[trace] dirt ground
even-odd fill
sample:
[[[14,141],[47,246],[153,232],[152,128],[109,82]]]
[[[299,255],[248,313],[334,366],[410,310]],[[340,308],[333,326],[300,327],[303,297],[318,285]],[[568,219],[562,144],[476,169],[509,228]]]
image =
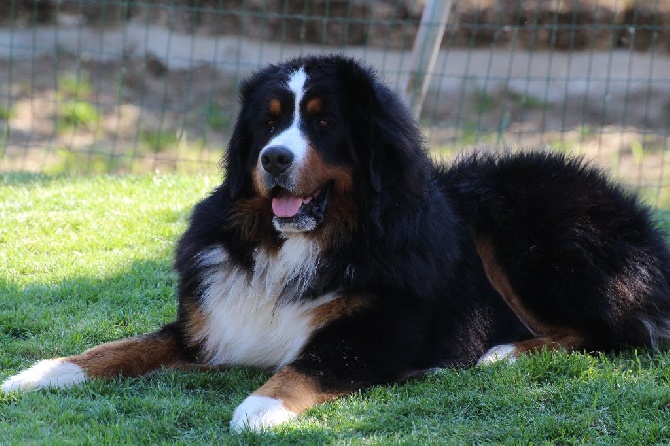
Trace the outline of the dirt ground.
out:
[[[148,21],[146,11],[134,10],[132,18],[122,15],[123,24],[91,24],[93,15],[67,9],[65,1],[56,18],[52,14],[36,26],[0,26],[0,171],[15,170],[50,172],[213,171],[226,144],[237,108],[238,80],[260,66],[305,53],[336,51],[354,56],[377,68],[380,74],[393,88],[400,89],[400,75],[406,68],[410,54],[401,44],[325,46],[321,42],[290,44],[291,38],[277,40],[209,32],[193,32],[169,24],[159,10]],[[496,150],[551,146],[559,150],[582,153],[613,169],[615,174],[642,188],[652,202],[669,202],[670,160],[664,155],[670,146],[670,56],[657,35],[652,46],[641,48],[635,45],[572,51],[548,48],[537,32],[533,44],[497,41],[464,46],[446,45],[440,53],[421,119],[430,149],[438,156],[450,158],[463,149],[483,146]],[[496,2],[479,2],[475,7],[458,11],[463,23],[468,24],[466,12],[478,14],[478,24]],[[411,3],[403,10],[407,20],[416,15]],[[204,17],[198,23],[200,31],[210,25]]]
[[[379,48],[407,50],[411,48],[426,0],[228,0],[102,0],[83,2],[79,0],[16,0],[0,3],[0,19],[21,24],[55,24],[75,17],[81,25],[113,27],[132,22],[168,27],[171,31],[265,39],[292,44],[310,44],[336,46],[364,45]],[[512,44],[528,49],[591,49],[605,50],[620,48],[670,50],[670,0],[463,0],[453,1],[443,45],[453,47],[480,45],[502,46]]]

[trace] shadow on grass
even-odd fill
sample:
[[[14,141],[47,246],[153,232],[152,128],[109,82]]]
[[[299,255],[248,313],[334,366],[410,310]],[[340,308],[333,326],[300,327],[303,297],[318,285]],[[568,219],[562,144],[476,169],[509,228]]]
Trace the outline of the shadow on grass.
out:
[[[156,330],[162,325],[174,319],[176,312],[176,300],[175,295],[176,277],[171,268],[171,261],[166,259],[137,260],[121,272],[107,277],[77,277],[53,283],[33,283],[22,288],[6,279],[0,279],[0,337],[4,344],[0,354],[2,367],[14,369],[38,358],[76,353],[99,343]]]
[[[670,355],[623,354],[609,359],[590,356],[545,353],[519,360],[516,365],[441,371],[420,380],[397,386],[380,387],[316,408],[293,423],[263,435],[249,433],[231,438],[227,428],[235,406],[267,379],[269,373],[245,368],[208,373],[167,371],[146,377],[91,382],[76,388],[0,397],[0,439],[6,422],[9,443],[24,439],[42,443],[47,437],[53,441],[117,443],[259,443],[272,444],[364,442],[422,444],[438,443],[453,434],[456,442],[502,442],[511,437],[523,444],[543,439],[567,439],[565,443],[609,441],[622,444],[627,437],[647,444],[670,439],[663,429],[667,420]],[[175,317],[175,277],[168,259],[148,259],[134,262],[121,272],[107,277],[77,277],[54,283],[36,283],[20,288],[8,280],[0,280],[0,381],[38,359],[74,354],[101,343],[155,330]],[[643,426],[651,426],[649,435],[642,436],[636,432]],[[618,417],[637,421],[621,428]],[[603,425],[602,431],[592,431],[595,422]]]
[[[6,278],[0,281],[0,382],[38,360],[75,354],[102,343],[154,331],[175,318],[176,310],[175,288],[176,277],[171,268],[171,261],[164,259],[135,261],[121,272],[104,278],[78,277],[54,283],[34,283],[22,288]],[[3,419],[18,425],[30,425],[35,428],[26,429],[27,438],[42,441],[48,438],[66,440],[72,431],[77,439],[78,422],[72,422],[80,417],[96,420],[99,426],[94,436],[117,435],[115,425],[128,425],[127,438],[146,441],[150,438],[162,438],[166,441],[187,431],[186,423],[195,426],[198,417],[208,418],[215,414],[222,420],[216,426],[227,426],[235,406],[269,377],[267,372],[245,368],[235,368],[230,370],[207,372],[166,371],[137,378],[117,378],[109,381],[97,380],[69,389],[56,389],[6,395],[0,393],[0,419],[0,438],[3,430]],[[61,436],[51,437],[45,426],[49,426]],[[24,413],[31,413],[30,422],[24,420]],[[147,429],[146,422],[153,426]]]

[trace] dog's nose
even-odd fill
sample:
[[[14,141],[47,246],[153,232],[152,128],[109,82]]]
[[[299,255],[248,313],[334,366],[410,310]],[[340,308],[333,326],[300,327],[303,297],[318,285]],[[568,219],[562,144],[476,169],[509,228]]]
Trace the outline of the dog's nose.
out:
[[[261,163],[264,169],[269,173],[276,176],[279,175],[287,170],[293,162],[294,156],[292,152],[287,148],[283,146],[271,146],[264,149],[261,155]]]

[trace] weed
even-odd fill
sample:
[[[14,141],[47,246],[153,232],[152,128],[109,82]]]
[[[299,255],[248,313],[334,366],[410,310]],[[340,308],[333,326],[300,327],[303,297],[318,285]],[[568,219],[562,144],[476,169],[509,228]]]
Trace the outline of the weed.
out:
[[[0,126],[0,159],[1,161],[6,154],[8,145],[8,144],[10,133],[10,127],[6,125],[4,126]]]
[[[645,154],[645,150],[643,145],[639,140],[635,140],[630,143],[630,146],[635,163],[639,164],[643,161]]]
[[[496,104],[496,102],[493,96],[485,91],[481,90],[476,93],[476,109],[479,114],[483,114],[489,112],[493,110]]]
[[[530,110],[541,110],[547,108],[547,103],[541,99],[533,96],[524,94],[517,96],[516,101],[519,106],[525,109]]]
[[[58,78],[57,85],[57,94],[60,99],[84,99],[88,98],[92,95],[94,90],[89,80],[87,72],[80,72],[79,75],[69,74],[64,75]]]
[[[77,99],[73,99],[65,102],[61,105],[56,118],[56,125],[59,130],[64,129],[75,129],[82,127],[92,131],[96,126],[100,119],[100,114],[94,105],[86,101]]]
[[[176,132],[159,129],[157,130],[147,130],[140,132],[139,137],[140,141],[148,148],[148,150],[154,153],[161,153],[173,148],[179,144],[179,138]]]
[[[99,151],[94,147],[89,147],[84,151],[75,151],[64,148],[56,149],[57,161],[50,165],[45,169],[45,173],[52,175],[88,173],[99,174],[118,171],[125,167],[121,157]]]
[[[218,105],[210,102],[205,107],[203,111],[207,125],[212,129],[217,130],[224,130],[229,128],[231,120],[230,114]]]
[[[479,129],[476,123],[469,122],[464,125],[460,136],[454,143],[461,146],[471,146],[475,144],[478,138],[479,134]]]
[[[0,120],[9,120],[13,118],[16,114],[15,110],[11,107],[7,106],[0,106]]]
[[[583,138],[584,137],[590,137],[597,136],[599,133],[597,129],[593,127],[586,124],[579,126],[578,131],[579,135]]]

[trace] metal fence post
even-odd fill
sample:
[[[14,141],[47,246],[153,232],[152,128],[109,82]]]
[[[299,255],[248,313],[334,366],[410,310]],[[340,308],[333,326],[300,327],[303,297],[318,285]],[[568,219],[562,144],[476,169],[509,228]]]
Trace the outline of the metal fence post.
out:
[[[414,42],[407,76],[403,86],[405,99],[414,117],[419,118],[429,84],[429,77],[434,67],[445,30],[452,2],[451,0],[428,0],[424,8],[419,28]]]

